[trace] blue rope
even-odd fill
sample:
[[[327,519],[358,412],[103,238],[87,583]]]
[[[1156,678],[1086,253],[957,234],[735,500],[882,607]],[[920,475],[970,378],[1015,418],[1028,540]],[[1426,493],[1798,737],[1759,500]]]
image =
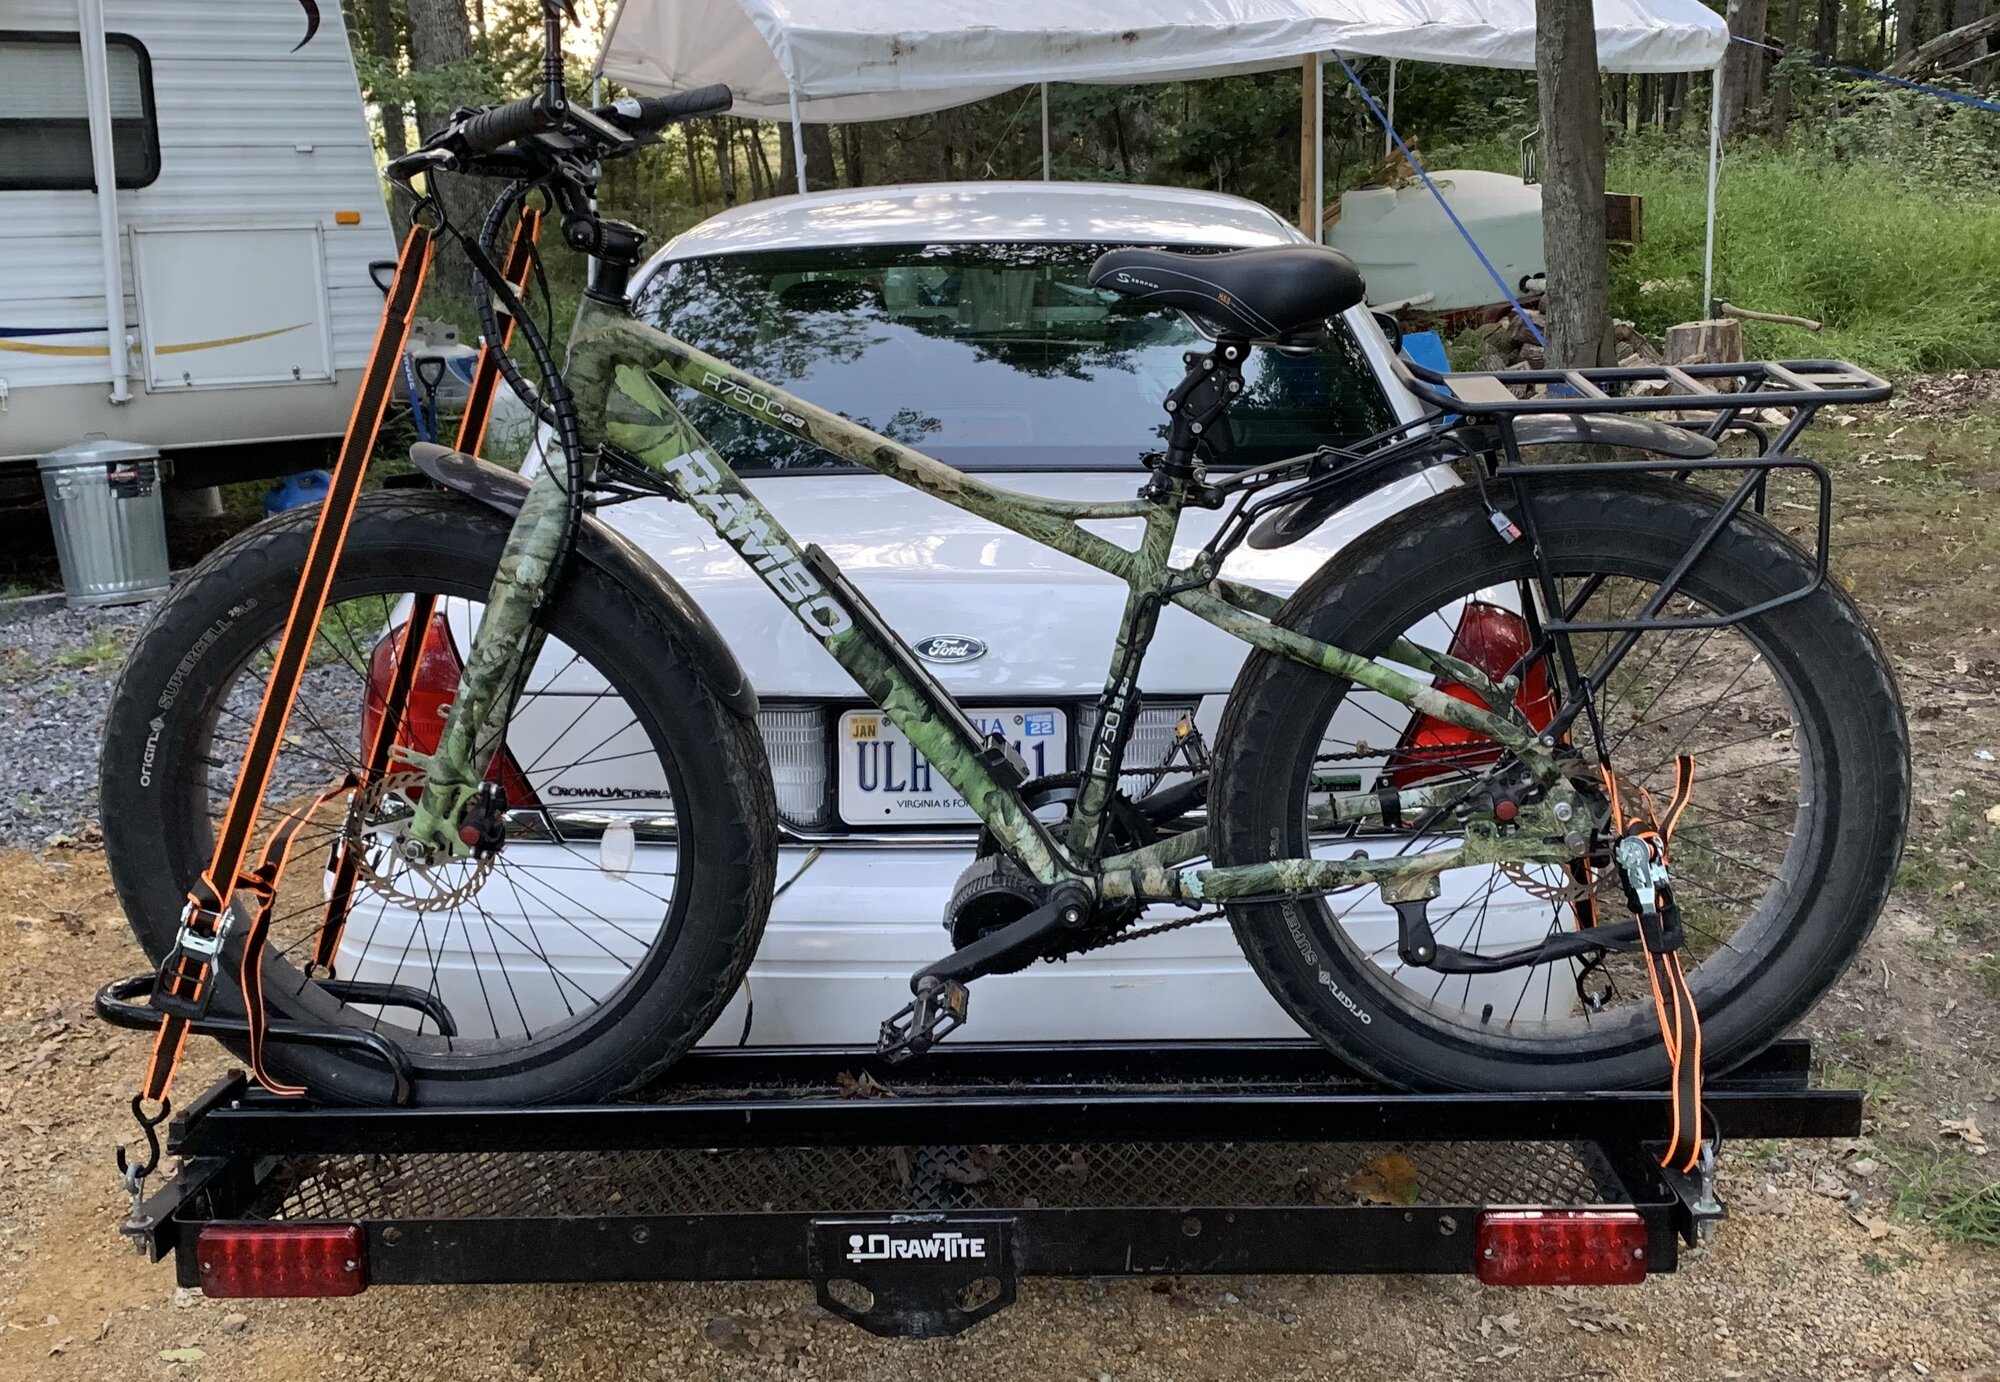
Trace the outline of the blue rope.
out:
[[[1332,55],[1378,122],[1446,215],[1537,343],[1546,346],[1544,335],[1444,197],[1439,189],[1395,128],[1386,113],[1344,58],[1337,51]]]
[[[1946,88],[1840,63],[1810,50],[1787,50],[1782,46],[1751,39],[1745,36],[1732,36],[1732,41],[1783,56],[1790,51],[1796,51],[1810,61],[1813,66],[1929,95],[1945,101],[2000,114],[2000,103]]]

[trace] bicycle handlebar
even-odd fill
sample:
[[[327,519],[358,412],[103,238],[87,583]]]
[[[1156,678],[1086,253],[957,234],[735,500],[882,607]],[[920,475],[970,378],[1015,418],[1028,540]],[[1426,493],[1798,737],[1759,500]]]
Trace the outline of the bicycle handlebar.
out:
[[[451,132],[451,139],[468,155],[476,157],[493,154],[524,137],[563,128],[563,114],[549,110],[543,96],[523,98],[487,109],[464,119]],[[592,112],[599,118],[629,133],[653,134],[676,122],[726,112],[734,101],[726,85],[716,84],[659,97],[623,98]]]
[[[478,113],[461,122],[454,132],[466,151],[474,155],[491,154],[522,137],[554,128],[558,122],[543,111],[541,96],[519,99]]]
[[[728,112],[733,102],[733,94],[725,84],[713,84],[660,97],[638,98],[623,98],[607,106],[598,108],[598,114],[629,130],[640,132],[656,132],[675,122]]]

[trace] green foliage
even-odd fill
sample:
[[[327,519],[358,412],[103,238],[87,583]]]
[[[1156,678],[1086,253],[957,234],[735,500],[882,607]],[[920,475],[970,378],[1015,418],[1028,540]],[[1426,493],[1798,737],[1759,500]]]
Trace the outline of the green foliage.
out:
[[[1788,146],[1747,139],[1732,144],[1725,157],[1719,189],[1716,294],[1738,306],[1822,320],[1824,332],[1746,322],[1750,353],[1797,357],[1842,356],[1887,372],[2000,366],[2000,177],[2000,122],[1983,113],[1927,100],[1921,110],[1898,95],[1855,102],[1815,124],[1794,121]],[[1613,259],[1613,310],[1655,338],[1671,324],[1701,318],[1707,152],[1694,123],[1681,137],[1649,131],[1616,141],[1607,157],[1607,185],[1644,197],[1644,239],[1632,254]],[[1519,157],[1514,139],[1501,135],[1440,153],[1457,165],[1513,171]]]

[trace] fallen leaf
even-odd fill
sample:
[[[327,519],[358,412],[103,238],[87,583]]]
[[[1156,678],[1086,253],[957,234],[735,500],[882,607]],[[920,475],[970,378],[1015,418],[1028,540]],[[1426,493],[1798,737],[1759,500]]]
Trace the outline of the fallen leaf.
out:
[[[1879,1217],[1850,1214],[1849,1218],[1856,1224],[1864,1229],[1871,1241],[1879,1241],[1887,1237],[1891,1227],[1888,1221]]]
[[[73,1336],[64,1336],[48,1349],[48,1356],[55,1356],[66,1352],[70,1344],[74,1342]]]
[[[1985,813],[1987,823],[2000,826],[2000,803],[1988,808]]]
[[[1959,1139],[1974,1155],[1985,1156],[1989,1149],[1981,1131],[1972,1117],[1961,1119],[1939,1119],[1939,1132],[1942,1137]]]
[[[182,1347],[161,1350],[158,1356],[165,1362],[181,1364],[191,1364],[203,1360],[206,1356],[205,1351],[197,1347]]]
[[[1419,1198],[1417,1169],[1409,1157],[1399,1152],[1391,1152],[1377,1158],[1366,1168],[1348,1177],[1343,1183],[1344,1188],[1366,1202],[1387,1205],[1406,1205],[1416,1203]]]
[[[1502,1315],[1485,1315],[1480,1318],[1479,1331],[1482,1338],[1490,1337],[1496,1330],[1508,1337],[1517,1337],[1521,1332],[1522,1327],[1518,1315],[1510,1313]]]

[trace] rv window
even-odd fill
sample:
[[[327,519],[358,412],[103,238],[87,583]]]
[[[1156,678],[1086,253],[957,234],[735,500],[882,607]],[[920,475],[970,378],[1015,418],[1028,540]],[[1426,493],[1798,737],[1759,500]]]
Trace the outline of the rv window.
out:
[[[0,190],[93,190],[95,186],[81,44],[76,34],[33,31],[0,31]],[[107,48],[114,161],[118,188],[137,188],[151,184],[159,175],[160,153],[149,60],[143,45],[125,35],[108,35]]]

